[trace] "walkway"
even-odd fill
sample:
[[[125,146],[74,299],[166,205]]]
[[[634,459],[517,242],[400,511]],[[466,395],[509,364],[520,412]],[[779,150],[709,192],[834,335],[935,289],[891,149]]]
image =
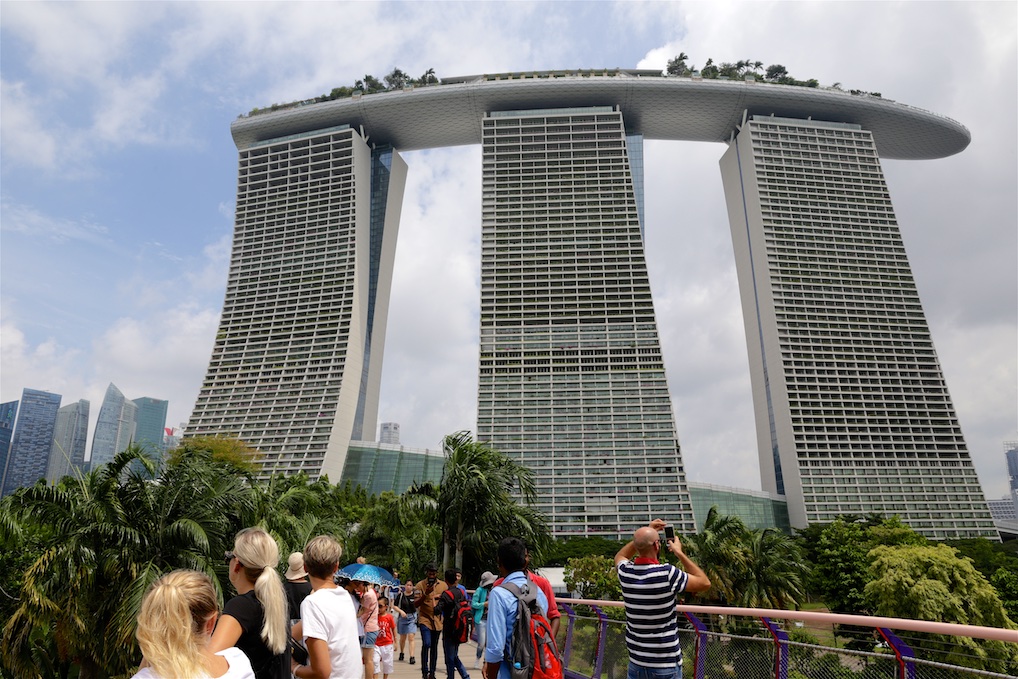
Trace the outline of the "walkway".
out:
[[[389,675],[389,679],[420,679],[420,648],[421,644],[420,635],[416,635],[415,640],[414,656],[417,660],[417,664],[411,665],[406,662],[394,661],[394,672]],[[476,643],[469,641],[461,646],[460,655],[471,679],[481,679],[481,670],[472,670],[476,654]],[[439,648],[438,657],[438,670],[436,674],[437,679],[446,679],[446,671],[443,651]],[[398,658],[398,650],[393,657]]]

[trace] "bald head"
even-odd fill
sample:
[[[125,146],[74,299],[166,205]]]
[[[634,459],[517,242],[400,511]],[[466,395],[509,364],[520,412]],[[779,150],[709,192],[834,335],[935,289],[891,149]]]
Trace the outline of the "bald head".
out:
[[[633,541],[635,547],[642,556],[649,551],[651,552],[655,551],[655,542],[657,542],[659,537],[657,531],[647,525],[635,531]]]

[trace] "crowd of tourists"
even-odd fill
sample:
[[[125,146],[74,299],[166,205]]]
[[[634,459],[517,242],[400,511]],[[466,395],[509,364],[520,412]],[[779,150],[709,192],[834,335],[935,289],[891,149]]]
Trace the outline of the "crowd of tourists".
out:
[[[497,548],[497,574],[486,570],[471,594],[464,586],[459,569],[446,569],[440,580],[437,564],[428,564],[420,581],[394,579],[379,584],[347,577],[339,570],[343,547],[331,536],[315,536],[301,551],[290,555],[284,578],[278,575],[279,549],[273,537],[258,527],[240,531],[225,558],[235,595],[219,610],[215,586],[207,574],[179,569],[159,578],[145,594],[137,622],[137,639],[144,657],[134,679],[214,678],[241,679],[388,679],[398,661],[418,666],[423,679],[436,679],[440,645],[448,679],[472,679],[460,653],[460,646],[472,637],[477,643],[472,669],[481,670],[483,679],[562,679],[563,670],[556,642],[561,616],[549,581],[530,570],[530,555],[522,539],[504,538]],[[664,521],[657,520],[635,532],[633,540],[615,555],[627,613],[627,643],[630,653],[629,679],[681,679],[681,658],[675,629],[675,595],[682,591],[702,591],[711,585],[701,569],[684,555],[678,539],[669,536],[666,547],[680,559],[684,570],[656,561]],[[421,640],[419,660],[415,652],[417,635]]]

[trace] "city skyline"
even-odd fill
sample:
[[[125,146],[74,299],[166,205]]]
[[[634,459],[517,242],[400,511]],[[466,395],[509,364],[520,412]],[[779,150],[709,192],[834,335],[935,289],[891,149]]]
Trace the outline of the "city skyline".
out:
[[[301,60],[294,79],[264,68],[254,88],[243,73],[210,72],[206,86],[182,85],[190,64],[172,62],[173,46],[163,42],[158,64],[126,68],[134,37],[163,25],[194,31],[199,18],[210,35],[227,22],[220,10],[168,10],[149,23],[125,5],[116,19],[87,7],[4,9],[3,399],[12,400],[23,385],[98,400],[110,378],[130,393],[158,393],[170,399],[170,424],[186,420],[207,363],[223,293],[236,176],[226,127],[236,114],[276,101],[300,99],[397,65],[414,74],[432,66],[441,75],[598,64],[663,68],[666,59],[684,50],[697,62],[754,57],[785,65],[795,76],[883,92],[884,96],[950,116],[973,130],[973,145],[959,156],[931,163],[887,163],[885,169],[931,329],[968,443],[988,496],[1000,496],[998,441],[1014,437],[1014,275],[1009,263],[1014,231],[1014,167],[995,160],[1014,146],[1013,111],[1006,106],[1013,80],[1014,40],[997,25],[1013,25],[1013,7],[946,5],[931,12],[900,5],[880,16],[884,27],[925,25],[928,29],[908,51],[880,49],[848,64],[819,52],[869,25],[864,11],[815,7],[795,18],[779,6],[740,6],[737,11],[700,7],[696,13],[612,5],[617,20],[634,30],[616,45],[575,35],[554,50],[538,46],[509,60],[478,44],[457,55],[428,43],[411,49],[387,43],[338,60],[325,71]],[[401,423],[404,441],[433,448],[442,433],[474,426],[476,399],[476,306],[479,257],[480,178],[473,178],[480,148],[404,154],[410,169],[394,283],[379,418]],[[648,244],[648,269],[661,319],[661,342],[689,480],[758,487],[748,372],[733,265],[720,263],[732,249],[723,207],[700,198],[719,191],[717,173],[703,179],[667,163],[674,144],[647,143],[646,160],[670,180],[650,180],[646,193],[649,218],[660,221],[678,209],[686,216],[700,261],[685,255],[668,232]],[[103,72],[85,74],[84,88],[111,81],[120,97],[85,101],[86,119],[48,112],[33,126],[19,113],[38,109],[69,67],[59,62],[59,50],[43,36],[33,12],[64,18],[88,14],[79,42],[113,34]],[[18,281],[20,268],[60,256],[60,246],[40,261],[42,239],[64,239],[92,262],[80,273],[83,289],[94,280],[113,291],[111,313],[101,323],[88,304],[56,305],[57,295],[30,296]],[[135,172],[151,209],[140,210],[102,187],[147,153],[166,159],[158,169]],[[160,101],[181,90],[208,120],[170,108],[186,125],[161,128],[165,114],[141,104],[146,90]],[[551,13],[594,31],[608,31],[589,6],[551,7]],[[50,140],[68,153],[60,171],[46,168],[45,142],[29,157],[18,139]],[[407,5],[376,8],[346,6],[369,25],[416,12]],[[269,24],[288,35],[301,35],[296,19],[279,22],[269,7],[257,9],[254,32]],[[518,9],[490,43],[521,36],[534,17]],[[763,32],[800,31],[793,39],[764,41],[730,25],[738,15]],[[198,188],[181,175],[195,157],[215,173]],[[438,32],[441,36],[485,17],[484,10],[460,6],[462,15]],[[34,200],[31,182],[62,189],[50,205]],[[106,253],[127,256],[124,275],[111,276]],[[724,148],[712,145],[688,153],[716,163]],[[803,27],[839,25],[822,42]],[[419,29],[400,21],[397,31],[409,45]],[[32,307],[51,311],[45,323],[32,317]],[[169,194],[185,211],[165,211]],[[85,323],[68,314],[78,308],[90,315]],[[48,34],[67,37],[51,20]],[[86,200],[85,193],[110,196],[103,201]],[[30,177],[21,180],[11,174],[28,168]],[[74,141],[76,129],[94,133]]]

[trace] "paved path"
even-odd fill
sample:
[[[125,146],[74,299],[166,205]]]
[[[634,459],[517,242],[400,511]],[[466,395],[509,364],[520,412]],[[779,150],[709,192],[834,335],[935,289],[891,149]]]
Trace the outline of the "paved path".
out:
[[[389,679],[420,679],[420,648],[421,644],[420,635],[416,635],[415,640],[414,656],[418,664],[411,665],[407,662],[394,661],[393,673],[389,675]],[[481,671],[472,669],[476,655],[476,643],[469,641],[461,646],[460,657],[472,679],[481,679]],[[437,679],[446,679],[446,671],[443,651],[440,647],[438,654],[438,670],[436,674]],[[398,638],[394,655],[394,658],[398,658]],[[408,652],[405,658],[409,659]],[[375,676],[380,678],[381,674]]]

